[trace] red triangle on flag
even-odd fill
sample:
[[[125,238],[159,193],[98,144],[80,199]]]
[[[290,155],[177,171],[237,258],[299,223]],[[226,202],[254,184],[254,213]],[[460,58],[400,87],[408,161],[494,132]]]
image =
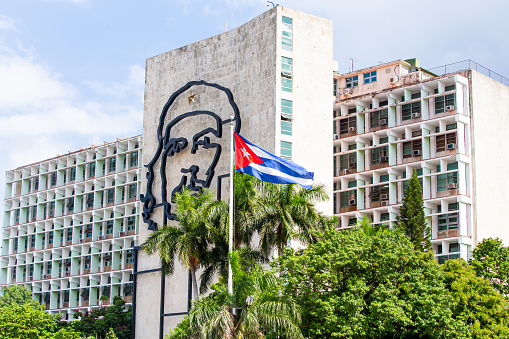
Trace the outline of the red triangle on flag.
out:
[[[242,168],[251,164],[251,163],[258,164],[263,163],[263,160],[257,156],[245,142],[239,137],[237,133],[235,133],[235,170]]]

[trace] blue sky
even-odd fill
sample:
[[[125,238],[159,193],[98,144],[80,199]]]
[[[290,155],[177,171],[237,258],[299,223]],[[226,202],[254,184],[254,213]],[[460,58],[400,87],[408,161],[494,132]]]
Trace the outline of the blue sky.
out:
[[[145,59],[225,31],[236,27],[269,9],[265,0],[155,0],[151,1],[111,0],[0,0],[0,155],[0,172],[94,144],[140,134],[142,129],[143,93]],[[470,58],[509,78],[509,66],[506,61],[509,50],[506,13],[509,8],[508,0],[490,0],[482,2],[467,0],[433,0],[421,2],[397,0],[382,1],[378,0],[334,1],[330,0],[281,0],[277,4],[333,20],[334,30],[334,59],[339,61],[341,73],[348,71],[348,60],[353,57],[355,69],[393,60],[418,57],[423,67],[429,68]],[[4,187],[4,174],[0,178],[0,187]]]

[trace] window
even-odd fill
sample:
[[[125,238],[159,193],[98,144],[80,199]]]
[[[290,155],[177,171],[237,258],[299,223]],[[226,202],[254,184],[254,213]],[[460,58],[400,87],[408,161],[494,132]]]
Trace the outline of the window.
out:
[[[108,189],[107,194],[107,203],[113,203],[114,201],[114,189]]]
[[[390,214],[388,213],[382,213],[380,217],[380,221],[389,221],[390,219]]]
[[[437,191],[444,191],[448,189],[448,184],[457,184],[458,180],[458,171],[450,173],[442,174],[441,174],[437,176]],[[458,164],[456,161],[455,163],[451,163],[447,165],[447,171],[450,171],[458,169]],[[437,166],[437,171],[439,171],[438,167]]]
[[[70,174],[69,179],[71,182],[75,181],[76,175],[76,168],[71,168],[70,170]]]
[[[39,179],[38,177],[34,179],[34,189],[35,191],[38,190],[39,186]]]
[[[340,195],[340,207],[356,206],[357,196],[357,192],[356,190],[352,190],[352,191],[341,192]]]
[[[292,80],[293,79],[282,76],[281,79],[281,89],[284,91],[288,92],[292,92]]]
[[[420,101],[412,103],[402,105],[402,121],[408,120],[416,118],[420,118],[421,114],[421,103]]]
[[[371,165],[373,165],[381,163],[388,162],[388,147],[386,146],[385,146],[377,148],[371,149]]]
[[[127,249],[126,259],[126,263],[132,263],[134,262],[134,258],[133,251],[132,249],[128,250]]]
[[[458,227],[458,213],[451,213],[449,214],[442,214],[438,216],[438,231],[444,231],[448,230],[457,229]]]
[[[403,158],[407,158],[421,155],[422,145],[422,139],[417,139],[419,140],[415,140],[403,143]]]
[[[55,172],[51,174],[51,184],[52,188],[54,186],[56,186],[57,182],[57,173]]]
[[[49,215],[52,216],[54,215],[55,211],[55,202],[53,201],[54,202],[50,202],[49,205]]]
[[[444,109],[448,106],[455,106],[455,95],[454,93],[452,94],[446,95],[438,97],[435,98],[435,114],[443,113],[447,110]]]
[[[380,101],[379,103],[379,107],[389,106],[388,105],[388,100],[384,100],[386,101]]]
[[[372,83],[377,81],[377,72],[375,71],[372,72],[364,73],[364,84],[367,84]]]
[[[95,176],[95,172],[96,166],[95,161],[94,163],[90,163],[89,166],[89,177],[93,177]]]
[[[349,144],[348,146],[348,150],[355,150],[357,147],[356,143],[352,143],[354,144]]]
[[[127,230],[130,231],[134,230],[135,228],[135,217],[132,216],[127,218]]]
[[[136,193],[137,189],[136,184],[133,184],[129,185],[129,199],[135,199],[136,197]]]
[[[86,207],[88,208],[92,208],[94,203],[94,195],[95,194],[91,193],[87,195]]]
[[[358,76],[352,76],[354,77],[346,78],[346,88],[357,87],[358,85]]]
[[[444,135],[440,135],[436,137],[436,152],[439,152],[444,151],[449,149],[453,149],[455,148],[456,140],[456,134],[455,132]],[[449,146],[452,145],[454,146]]]
[[[137,166],[138,162],[138,152],[134,152],[130,154],[130,167],[132,167]]]
[[[72,230],[70,227],[68,230],[67,228],[66,235],[66,241],[71,241],[72,239]]]
[[[449,253],[455,252],[459,252],[460,250],[459,244],[457,243],[453,243],[449,244]]]
[[[290,29],[292,29],[293,21],[293,19],[288,17],[282,16],[282,22],[284,26]]]
[[[418,93],[411,93],[411,97],[412,101],[414,99],[420,98],[421,96],[421,92],[416,92]]]
[[[31,210],[32,219],[36,219],[37,217],[37,206],[33,206],[32,205]]]
[[[114,221],[110,220],[106,222],[106,234],[112,234],[113,232],[113,222]]]
[[[292,145],[290,142],[282,141],[281,142],[281,157],[288,159],[291,159],[292,155]]]
[[[292,135],[292,123],[291,119],[285,117],[281,117],[281,133],[287,135]]]
[[[356,118],[354,115],[353,117],[345,118],[340,120],[340,133],[341,135],[349,133],[356,133],[356,124],[357,126]]]
[[[282,61],[281,66],[282,72],[288,72],[290,75],[292,72],[292,58],[282,57]]]
[[[116,168],[116,158],[111,158],[109,161],[109,172],[114,172]]]
[[[356,170],[357,166],[357,157],[355,152],[351,152],[353,153],[343,154],[345,155],[340,155],[340,169],[341,171],[347,169],[352,170]]]
[[[370,113],[370,128],[375,128],[381,126],[387,126],[388,124],[388,109],[383,109],[381,110],[375,111]]]
[[[281,101],[281,114],[284,116],[292,117],[292,101],[283,99]]]
[[[284,30],[282,32],[282,48],[283,50],[292,51],[292,31]]]
[[[337,96],[337,91],[338,83],[337,79],[333,79],[333,96]]]
[[[369,195],[369,197],[371,200],[371,202],[377,202],[383,200],[388,200],[389,190],[389,185],[381,185],[379,186],[371,187]]]
[[[451,123],[453,124],[447,124],[446,127],[446,131],[453,130],[457,128],[457,124],[455,123]]]

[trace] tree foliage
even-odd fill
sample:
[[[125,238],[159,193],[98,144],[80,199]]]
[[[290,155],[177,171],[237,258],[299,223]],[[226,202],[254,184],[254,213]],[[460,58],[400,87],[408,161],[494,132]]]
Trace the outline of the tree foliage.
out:
[[[190,312],[171,334],[166,337],[173,339],[188,338],[209,338],[213,339],[220,338],[303,338],[299,328],[300,316],[298,308],[291,298],[280,295],[281,285],[279,280],[272,271],[265,271],[259,266],[247,272],[241,265],[239,254],[235,251],[230,257],[235,284],[233,295],[229,294],[226,285],[219,283],[212,285],[213,292],[208,296],[203,298],[196,302]]]
[[[472,252],[472,259],[471,264],[478,276],[486,277],[493,287],[506,297],[509,295],[509,247],[503,246],[502,241],[498,238],[488,238],[482,240]]]
[[[1,291],[2,289],[2,295],[0,298],[0,307],[9,306],[13,303],[22,304],[34,302],[31,291],[21,285],[11,285],[9,286],[2,286]]]
[[[79,312],[75,313],[75,317],[81,317],[80,321],[72,321],[72,327],[87,336],[97,336],[104,339],[111,327],[118,339],[129,339],[131,334],[131,319],[132,313],[131,306],[126,308],[124,300],[118,296],[113,297],[113,305],[108,307],[103,307],[95,309],[90,312]]]
[[[463,259],[456,260],[447,260],[440,268],[444,273],[444,280],[446,288],[450,291],[455,301],[452,307],[454,316],[468,324],[469,330],[473,338],[509,338],[509,318],[508,303],[489,283],[486,279],[476,276],[474,269],[467,264]]]
[[[409,185],[405,193],[399,216],[397,217],[396,226],[399,229],[410,238],[410,241],[414,244],[415,248],[423,251],[427,251],[433,249],[430,240],[431,232],[431,228],[427,223],[425,217],[422,190],[415,168],[409,181]]]
[[[9,305],[0,306],[0,338],[5,339],[54,338],[53,330],[56,328],[57,321],[60,315],[51,315],[45,312],[43,306],[38,303],[30,301],[22,304],[20,304],[13,302]]]
[[[400,233],[384,230],[368,235],[361,228],[341,233],[332,229],[325,232],[317,243],[312,244],[305,250],[299,253],[289,249],[277,261],[277,267],[283,272],[286,283],[283,290],[283,295],[294,298],[302,309],[303,333],[308,338],[461,338],[467,336],[466,327],[462,322],[454,318],[450,306],[453,300],[444,287],[440,270],[438,265],[430,254],[415,251],[409,239]]]

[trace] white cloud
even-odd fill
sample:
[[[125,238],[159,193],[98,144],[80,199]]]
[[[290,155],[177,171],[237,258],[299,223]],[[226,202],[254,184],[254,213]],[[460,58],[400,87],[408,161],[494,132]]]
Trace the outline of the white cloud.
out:
[[[0,52],[0,113],[0,152],[3,156],[0,160],[0,173],[5,171],[62,154],[105,141],[113,141],[117,137],[127,137],[141,133],[142,126],[143,104],[144,69],[138,65],[132,65],[126,71],[126,81],[122,83],[110,83],[100,88],[105,92],[104,101],[85,101],[80,98],[81,92],[77,86],[62,81],[60,75],[52,69],[39,63],[32,57],[17,55],[11,51],[7,53]],[[127,96],[131,100],[124,100]],[[4,192],[0,192],[1,199]],[[98,86],[99,82],[93,82]]]
[[[7,16],[3,15],[0,14],[0,29],[5,30],[14,30],[16,29],[15,25],[15,21],[11,18]]]

